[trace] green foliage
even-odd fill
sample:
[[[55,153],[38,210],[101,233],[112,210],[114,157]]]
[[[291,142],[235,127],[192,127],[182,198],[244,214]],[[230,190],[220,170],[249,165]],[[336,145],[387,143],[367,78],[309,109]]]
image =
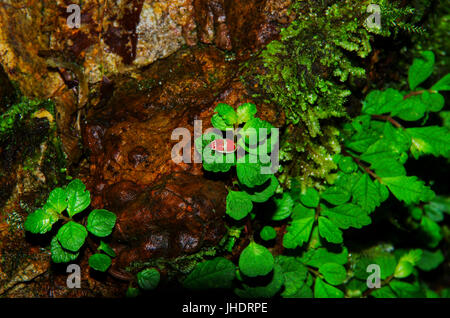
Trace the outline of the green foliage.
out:
[[[183,286],[187,288],[194,289],[224,288],[230,288],[231,284],[235,277],[236,269],[235,265],[230,261],[226,259],[221,257],[217,257],[217,258],[200,263],[199,263],[183,282]]]
[[[428,155],[443,157],[449,160],[449,125],[425,125],[432,113],[440,113],[445,120],[441,91],[447,89],[447,76],[426,88],[421,87],[430,80],[435,55],[426,51],[411,66],[408,83],[412,90],[402,91],[392,88],[370,91],[362,102],[361,114],[346,122],[337,136],[341,145],[337,153],[328,159],[334,164],[333,177],[315,187],[305,187],[294,179],[289,189],[280,189],[276,176],[267,178],[257,175],[257,164],[237,166],[237,183],[240,191],[230,190],[227,199],[227,213],[235,225],[229,228],[228,244],[224,250],[228,252],[240,251],[238,272],[233,262],[221,257],[198,264],[196,268],[184,281],[184,285],[193,288],[235,287],[234,292],[241,297],[273,297],[277,295],[288,298],[313,297],[321,298],[370,297],[438,297],[443,296],[429,289],[420,279],[420,271],[432,271],[444,263],[444,254],[439,246],[449,229],[441,226],[450,209],[449,197],[436,195],[429,184],[408,173],[407,162]],[[386,211],[383,203],[388,200],[405,209],[407,223],[411,228],[408,233],[422,242],[421,248],[397,249],[389,244],[378,244],[369,248],[363,243],[354,250],[344,233],[351,228],[358,230],[370,225],[373,218],[386,218],[399,228],[397,211]],[[367,269],[372,264],[379,265],[381,288],[369,288],[367,283],[372,273]],[[237,118],[228,107],[222,106],[218,113],[224,121]],[[248,228],[256,224],[260,231],[258,237],[254,237]]]
[[[34,234],[44,234],[52,230],[52,226],[62,220],[63,224],[59,229],[56,234],[52,239],[50,248],[52,256],[52,260],[56,263],[66,263],[75,260],[79,255],[81,249],[88,235],[88,231],[98,237],[105,237],[111,234],[116,221],[115,214],[106,210],[94,210],[88,215],[86,228],[72,217],[84,211],[90,204],[90,194],[81,180],[75,179],[68,184],[65,188],[58,187],[51,191],[46,202],[43,207],[30,214],[25,221],[24,226],[26,230]],[[97,249],[107,254],[96,253],[89,258],[89,264],[93,269],[104,272],[111,266],[111,258],[116,256],[114,250],[102,241]],[[67,216],[63,215],[66,210]]]
[[[137,274],[137,279],[139,287],[144,290],[151,290],[155,289],[158,285],[160,281],[160,275],[159,271],[153,268],[149,269],[146,269],[142,271]]]

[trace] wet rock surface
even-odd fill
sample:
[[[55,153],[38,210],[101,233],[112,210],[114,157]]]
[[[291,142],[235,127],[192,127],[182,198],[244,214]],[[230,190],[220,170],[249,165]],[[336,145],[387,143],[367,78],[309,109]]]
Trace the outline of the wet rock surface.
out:
[[[213,47],[198,47],[180,51],[167,59],[157,62],[147,69],[127,79],[120,77],[113,80],[122,82],[107,100],[99,102],[99,107],[91,111],[84,126],[83,141],[89,152],[90,171],[86,178],[90,188],[94,207],[106,207],[118,215],[116,230],[113,234],[113,245],[119,254],[114,266],[122,270],[134,262],[143,262],[151,258],[162,257],[171,258],[198,252],[204,247],[217,245],[225,233],[224,222],[226,190],[224,183],[208,180],[199,163],[186,163],[176,164],[172,159],[172,148],[179,140],[172,140],[172,132],[177,128],[187,128],[191,134],[191,153],[193,154],[194,120],[202,120],[203,130],[210,127],[210,119],[218,102],[226,102],[235,107],[245,102],[254,102],[249,97],[249,93],[240,80],[236,61],[227,61],[227,54]],[[259,116],[277,125],[284,119],[272,106],[258,103]]]

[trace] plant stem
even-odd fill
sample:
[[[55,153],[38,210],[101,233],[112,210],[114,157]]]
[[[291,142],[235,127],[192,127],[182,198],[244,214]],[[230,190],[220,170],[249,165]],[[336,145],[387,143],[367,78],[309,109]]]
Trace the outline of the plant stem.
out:
[[[371,115],[372,119],[377,119],[387,121],[394,125],[395,127],[404,129],[404,128],[398,121],[394,120],[391,116],[385,115]]]
[[[351,157],[358,165],[359,166],[370,175],[377,180],[381,182],[381,178],[377,175],[371,170],[362,163],[360,159],[356,157],[344,150],[341,151],[342,155]]]

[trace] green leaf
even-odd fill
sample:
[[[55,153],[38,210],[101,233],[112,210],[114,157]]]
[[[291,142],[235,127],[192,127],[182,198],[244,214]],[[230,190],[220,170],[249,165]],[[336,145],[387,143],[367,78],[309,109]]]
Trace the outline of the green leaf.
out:
[[[280,265],[283,274],[284,280],[284,284],[285,288],[282,294],[283,297],[288,297],[294,294],[304,285],[308,270],[299,260],[294,257],[290,256],[283,256],[281,255],[276,257],[275,262],[276,264]]]
[[[396,270],[395,268],[394,277],[397,278],[405,278],[409,276],[413,271],[414,267],[410,262],[401,260],[397,265]]]
[[[329,263],[336,263],[342,265],[346,264],[348,261],[348,252],[346,248],[342,248],[342,251],[339,253],[331,252],[324,248],[319,248],[317,249],[309,250],[304,253],[300,259],[304,264],[317,268],[324,264]]]
[[[137,281],[140,288],[146,290],[151,290],[155,289],[158,285],[160,281],[160,275],[159,271],[154,268],[150,268],[152,269],[145,269],[138,273],[137,276]]]
[[[430,200],[435,196],[434,192],[415,176],[408,177],[406,176],[399,176],[397,177],[390,177],[381,179],[383,184],[385,184],[398,200],[403,201],[407,204],[419,203],[421,201],[425,202]]]
[[[434,65],[435,59],[434,53],[430,51],[425,51],[421,53],[421,57],[413,60],[413,63],[409,69],[408,74],[408,82],[411,90],[414,90],[417,86],[423,82],[432,74]]]
[[[273,227],[269,226],[264,226],[260,233],[260,237],[264,240],[267,241],[275,239],[277,234],[275,229]]]
[[[98,254],[98,253],[90,256],[89,261],[89,266],[95,270],[102,272],[104,272],[110,267],[111,263],[111,258],[108,256],[104,254]]]
[[[253,163],[250,161],[252,157],[250,155],[246,155],[243,163],[238,162],[236,168],[238,178],[241,183],[250,188],[264,184],[271,176],[270,174],[261,174],[261,165],[257,162]],[[254,158],[251,160],[255,159],[254,161],[258,161]]]
[[[350,227],[358,228],[358,229],[371,223],[371,219],[367,215],[360,207],[354,204],[349,203],[332,208],[325,208],[321,209],[321,215],[327,216],[337,226],[342,229],[347,229]]]
[[[233,125],[237,123],[238,119],[237,115],[233,108],[230,105],[222,103],[219,103],[216,107],[214,111],[218,113],[219,116],[223,118],[224,122],[228,125]]]
[[[355,185],[353,189],[353,194],[354,202],[358,204],[362,208],[364,212],[369,213],[373,211],[380,205],[381,201],[378,188],[371,179],[368,174],[364,173],[361,176],[359,180]]]
[[[314,208],[318,206],[319,204],[320,198],[318,192],[313,188],[308,188],[305,193],[301,194],[300,195],[300,199],[301,203],[308,207]]]
[[[83,245],[88,234],[84,226],[72,221],[70,221],[61,227],[56,235],[63,248],[73,252],[77,252],[81,247]]]
[[[232,129],[233,127],[233,125],[228,125],[222,117],[218,114],[214,114],[211,119],[211,122],[213,127],[222,131],[226,131],[228,129]]]
[[[138,296],[139,296],[140,292],[139,288],[135,288],[130,286],[130,288],[129,286],[126,292],[126,297],[129,298],[134,298]]]
[[[315,213],[315,210],[310,208],[306,208],[306,207],[299,203],[297,204],[296,204],[293,210],[291,217],[293,220],[300,219],[307,217],[309,217]]]
[[[328,242],[333,243],[339,244],[343,242],[342,231],[340,231],[338,227],[328,219],[325,217],[320,216],[318,222],[318,227],[320,235],[325,238]]]
[[[374,90],[369,93],[363,103],[362,112],[367,114],[374,115],[380,115],[385,113],[389,113],[394,110],[397,105],[403,100],[402,94],[398,91],[389,87],[388,89],[384,91]]]
[[[415,158],[417,158],[422,154],[431,154],[435,156],[443,156],[449,159],[450,155],[450,132],[447,128],[443,127],[435,126],[426,126],[428,127],[407,128],[406,132],[411,135],[412,139],[411,151]]]
[[[401,298],[423,298],[424,294],[420,287],[404,282],[397,280],[393,280],[389,285],[396,295]]]
[[[395,159],[395,160],[399,159],[401,154],[403,151],[399,148],[397,144],[391,142],[390,140],[380,139],[375,143],[368,148],[366,152],[365,152],[359,157],[363,160],[372,164],[382,160],[391,159]]]
[[[427,106],[427,111],[435,112],[439,112],[444,107],[445,103],[444,97],[441,94],[437,93],[429,93],[428,91],[424,91],[421,95],[422,102]]]
[[[338,165],[341,170],[346,173],[350,173],[355,171],[357,169],[357,165],[351,157],[344,157],[339,161]]]
[[[231,217],[236,220],[240,220],[246,217],[250,213],[253,208],[253,204],[249,196],[245,192],[233,191],[229,191],[226,200],[226,213]]]
[[[51,252],[52,261],[56,263],[67,263],[74,260],[79,256],[79,252],[75,253],[64,250],[58,241],[58,240],[55,235],[52,240],[50,248]]]
[[[89,215],[87,221],[87,230],[93,234],[99,237],[105,237],[110,235],[115,225],[116,219],[116,215],[109,211],[102,209],[98,210],[93,210]]]
[[[437,246],[442,239],[442,235],[440,225],[435,222],[426,216],[424,216],[421,221],[420,228],[424,237],[424,240],[429,247],[433,248]]]
[[[285,192],[284,192],[281,197],[274,197],[274,201],[276,208],[275,212],[272,216],[272,220],[277,221],[279,221],[285,219],[291,215],[294,202],[294,201],[289,193]]]
[[[386,158],[388,159],[381,160],[372,164],[371,167],[379,177],[389,177],[404,176],[406,175],[406,171],[404,167],[401,163],[396,160],[391,158]]]
[[[76,179],[69,183],[66,189],[67,195],[67,199],[68,203],[67,210],[70,218],[71,217],[76,214],[81,212],[85,209],[90,205],[90,195],[89,191],[85,190],[86,188],[82,181],[78,179]]]
[[[239,267],[241,272],[247,276],[251,277],[262,276],[266,275],[273,270],[274,263],[274,259],[272,255],[268,249],[263,246],[258,244],[252,241],[241,253],[239,260]]]
[[[114,251],[108,244],[103,241],[101,241],[99,246],[98,249],[100,251],[102,251],[109,255],[111,257],[116,257],[116,253]]]
[[[450,74],[447,74],[442,78],[435,84],[432,86],[431,90],[438,91],[449,91],[450,89]]]
[[[252,119],[257,112],[257,109],[255,105],[251,103],[244,103],[239,106],[237,110],[238,122],[240,124],[246,122],[247,122]]]
[[[423,250],[423,253],[421,259],[417,262],[417,266],[422,270],[426,271],[430,271],[436,269],[444,260],[444,256],[441,250],[437,249],[436,251]]]
[[[314,289],[314,297],[317,298],[342,298],[344,297],[344,293],[340,290],[326,283],[320,278],[316,278]]]
[[[230,288],[235,277],[236,269],[235,265],[230,261],[222,257],[217,257],[217,258],[199,263],[196,266],[183,282],[183,287],[196,290],[201,289],[224,288]]]
[[[303,215],[296,215],[296,219],[293,220],[287,228],[285,234],[283,238],[283,246],[286,248],[295,248],[302,245],[303,243],[308,241],[310,236],[314,221],[315,215],[314,210],[303,210]]]
[[[343,283],[346,279],[347,275],[345,268],[341,265],[334,263],[328,263],[321,265],[319,268],[319,273],[321,273],[324,277],[324,278],[329,284],[334,285],[339,285]]]
[[[389,286],[384,286],[375,290],[370,294],[376,298],[397,298],[397,297]]]
[[[269,198],[273,196],[275,192],[279,185],[278,179],[273,175],[271,175],[269,180],[264,183],[263,185],[253,188],[249,188],[244,186],[242,187],[249,196],[252,201],[254,202],[261,203],[266,202]]]
[[[236,296],[237,295],[242,298],[270,298],[274,296],[280,290],[282,286],[284,281],[282,272],[280,266],[277,264],[275,264],[274,267],[272,280],[269,284],[265,286],[251,287],[243,283],[243,289],[235,289]]]
[[[305,284],[304,284],[299,288],[297,289],[295,293],[289,294],[283,292],[282,295],[284,298],[313,298],[313,293],[310,287]]]
[[[46,205],[46,209],[49,210],[53,212],[60,213],[66,209],[67,208],[67,204],[66,197],[67,199],[67,194],[65,190],[61,188],[55,188],[50,194],[47,200]]]
[[[43,234],[51,230],[53,224],[58,221],[58,215],[55,213],[47,210],[39,209],[32,213],[29,214],[24,224],[24,229],[34,234]]]
[[[321,194],[322,199],[323,199],[332,204],[336,205],[340,205],[345,203],[349,201],[351,194],[347,189],[337,186],[333,186],[328,188]]]
[[[423,102],[421,96],[417,95],[416,96],[412,96],[406,99],[399,103],[398,107],[392,112],[392,116],[395,116],[403,120],[408,121],[414,121],[418,120],[424,116],[427,109],[427,104]]]

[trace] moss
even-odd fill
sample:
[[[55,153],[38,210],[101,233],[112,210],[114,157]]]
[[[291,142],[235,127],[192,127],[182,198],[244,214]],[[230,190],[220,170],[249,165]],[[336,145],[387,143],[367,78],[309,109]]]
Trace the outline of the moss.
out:
[[[399,9],[383,0],[361,1],[344,0],[336,1],[303,1],[295,0],[290,8],[296,17],[290,25],[282,30],[280,39],[271,42],[261,54],[261,66],[265,71],[257,77],[265,92],[271,97],[271,101],[282,107],[286,114],[289,126],[282,142],[280,151],[283,173],[279,180],[289,185],[290,177],[297,178],[303,187],[314,186],[321,183],[335,166],[331,161],[331,156],[340,151],[340,141],[338,129],[339,119],[348,116],[345,107],[352,83],[365,77],[365,70],[360,66],[363,58],[367,57],[372,49],[370,44],[374,33],[386,36],[391,34],[390,28],[369,28],[365,23],[370,14],[366,12],[368,4],[379,4],[382,12],[387,18],[383,20],[387,27],[394,26],[406,28],[409,24],[398,19],[410,13],[411,9],[407,8]]]

